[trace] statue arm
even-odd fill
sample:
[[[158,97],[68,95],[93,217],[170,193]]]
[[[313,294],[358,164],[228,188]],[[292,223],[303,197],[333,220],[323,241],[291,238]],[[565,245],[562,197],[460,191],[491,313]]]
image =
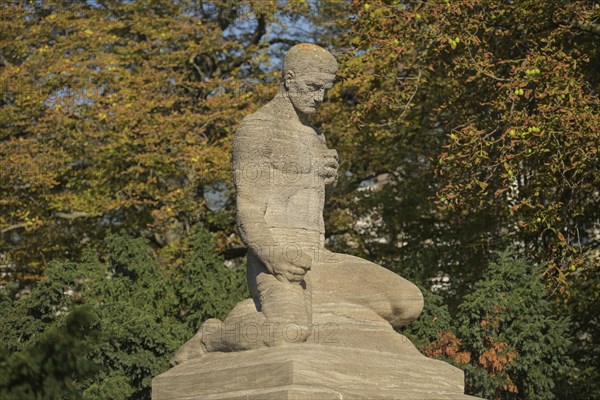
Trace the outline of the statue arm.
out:
[[[281,250],[276,248],[277,243],[272,236],[271,232],[265,221],[265,216],[271,190],[271,154],[270,145],[273,139],[270,135],[268,124],[253,122],[243,122],[235,136],[233,146],[234,181],[237,191],[237,223],[242,239],[259,258],[270,273],[280,280],[286,282],[298,282],[302,281],[306,272],[312,265],[312,258],[304,252],[298,260],[288,260]]]
[[[234,139],[233,148],[234,181],[237,192],[237,224],[243,241],[261,260],[272,274],[273,272],[268,257],[270,251],[276,243],[271,234],[264,217],[266,212],[270,187],[270,150],[265,135],[265,131],[248,123],[242,123]]]

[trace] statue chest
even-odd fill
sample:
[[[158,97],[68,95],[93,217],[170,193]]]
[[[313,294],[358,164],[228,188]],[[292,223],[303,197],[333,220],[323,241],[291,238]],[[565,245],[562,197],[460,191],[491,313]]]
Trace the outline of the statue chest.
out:
[[[292,178],[296,175],[310,175],[319,170],[323,152],[327,149],[322,135],[317,135],[314,131],[298,130],[279,131],[270,143],[271,165],[275,173],[280,173]]]

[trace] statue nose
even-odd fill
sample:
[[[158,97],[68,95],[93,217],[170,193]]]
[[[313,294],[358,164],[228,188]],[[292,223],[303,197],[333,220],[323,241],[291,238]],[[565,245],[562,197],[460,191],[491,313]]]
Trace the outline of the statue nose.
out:
[[[316,92],[315,93],[314,100],[319,103],[323,102],[324,98],[324,90],[320,90]]]

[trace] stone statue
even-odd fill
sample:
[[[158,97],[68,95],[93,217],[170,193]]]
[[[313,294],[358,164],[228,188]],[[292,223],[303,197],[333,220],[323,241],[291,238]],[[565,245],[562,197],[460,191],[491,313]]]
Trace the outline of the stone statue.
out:
[[[446,363],[423,356],[408,339],[393,329],[418,318],[423,306],[423,296],[416,286],[397,275],[369,261],[325,249],[323,214],[325,187],[336,180],[338,159],[336,151],[327,147],[324,136],[309,123],[308,116],[314,114],[334,80],[338,64],[331,53],[316,45],[300,44],[291,48],[284,59],[281,86],[274,99],[255,113],[244,118],[233,140],[234,181],[237,191],[237,222],[242,239],[248,247],[247,278],[252,298],[238,303],[224,321],[210,319],[204,322],[199,332],[180,349],[171,362],[177,366],[152,379],[152,400],[367,399],[475,399],[464,394],[464,376],[461,370]]]
[[[174,365],[210,351],[233,351],[303,342],[310,336],[313,324],[313,294],[318,293],[327,294],[329,301],[362,306],[372,311],[396,328],[418,318],[423,306],[421,291],[413,284],[388,270],[368,261],[348,255],[333,253],[324,248],[324,233],[323,211],[326,185],[335,182],[339,160],[336,150],[327,147],[325,137],[308,121],[308,116],[315,113],[324,98],[326,90],[332,87],[338,64],[331,53],[314,44],[300,44],[291,48],[284,58],[281,85],[275,98],[255,113],[244,118],[234,138],[233,147],[234,182],[237,190],[237,220],[242,239],[248,247],[247,264],[247,278],[252,298],[238,304],[224,322],[213,319],[206,321],[196,336],[186,343],[173,360]]]

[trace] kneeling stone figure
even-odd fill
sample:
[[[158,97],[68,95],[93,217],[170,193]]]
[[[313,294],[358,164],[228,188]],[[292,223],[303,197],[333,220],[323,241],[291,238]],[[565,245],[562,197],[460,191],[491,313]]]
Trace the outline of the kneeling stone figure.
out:
[[[234,181],[237,192],[237,223],[244,243],[248,246],[247,263],[247,278],[252,298],[239,303],[223,322],[213,319],[205,321],[198,333],[183,346],[172,360],[172,364],[179,364],[208,352],[223,351],[228,352],[302,343],[315,336],[315,326],[323,330],[329,320],[337,324],[329,327],[330,332],[340,329],[339,323],[353,320],[353,314],[369,321],[394,327],[405,325],[419,316],[423,307],[423,296],[415,285],[386,269],[361,258],[332,252],[324,248],[324,230],[323,211],[326,185],[332,184],[337,177],[338,156],[336,151],[327,147],[323,134],[310,124],[307,117],[315,113],[327,90],[332,87],[338,65],[333,55],[321,47],[310,44],[300,44],[291,48],[284,58],[281,86],[273,100],[242,121],[233,140]],[[337,345],[356,345],[336,342]]]

